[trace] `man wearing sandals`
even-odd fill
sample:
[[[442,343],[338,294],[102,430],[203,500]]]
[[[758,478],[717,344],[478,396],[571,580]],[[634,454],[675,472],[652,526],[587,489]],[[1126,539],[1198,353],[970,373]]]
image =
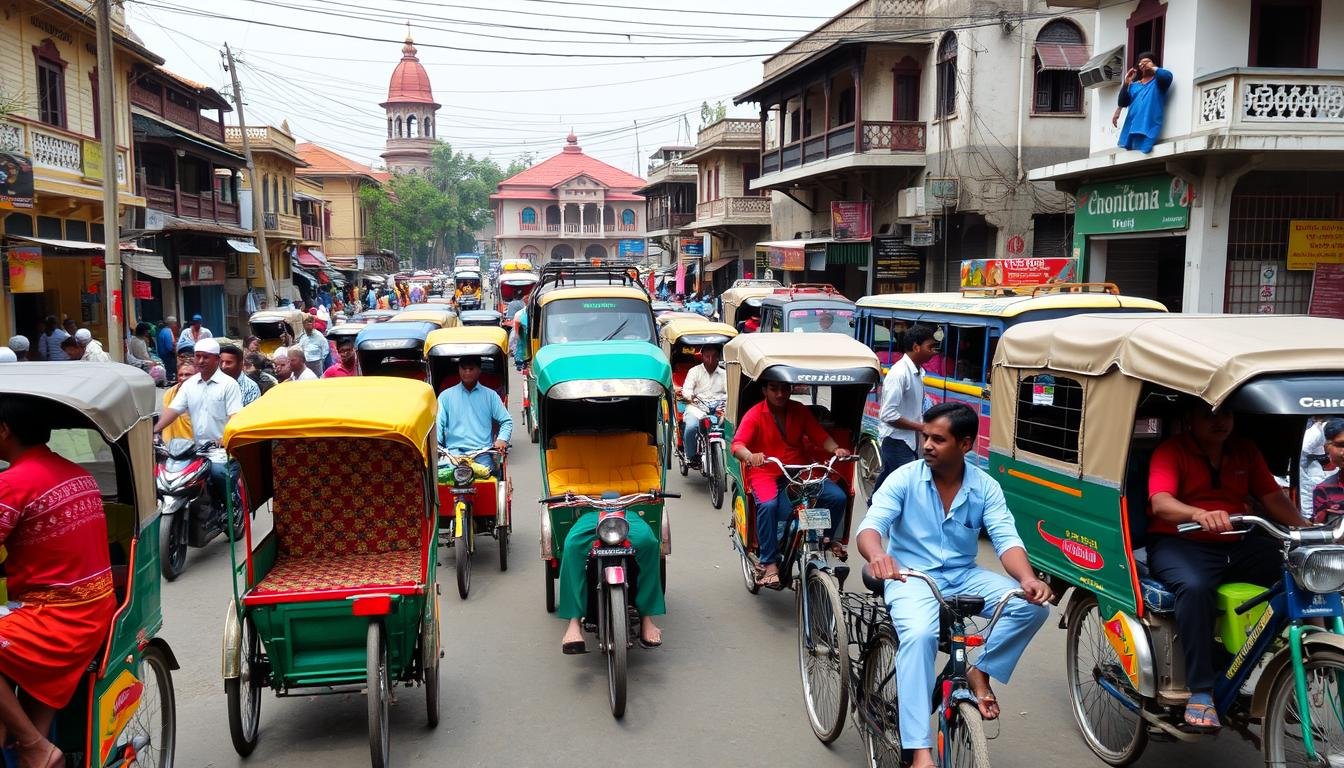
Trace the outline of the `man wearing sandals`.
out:
[[[932,768],[930,710],[940,623],[938,603],[925,582],[903,578],[901,568],[917,569],[933,578],[944,595],[978,595],[985,598],[984,616],[991,615],[1005,594],[1021,587],[1034,605],[1010,600],[979,656],[968,669],[968,682],[982,716],[991,721],[1001,713],[989,681],[991,677],[1006,684],[1024,649],[1048,617],[1049,587],[1035,577],[1000,488],[989,475],[967,459],[976,441],[979,417],[968,405],[942,402],[923,413],[922,462],[910,462],[894,470],[876,493],[871,507],[859,528],[857,545],[873,576],[887,580],[885,598],[899,642],[896,661],[900,742],[913,753],[910,768]],[[985,528],[1008,577],[976,566],[979,532]]]
[[[776,587],[779,583],[779,528],[790,510],[780,491],[781,471],[774,465],[765,461],[768,456],[777,458],[786,465],[808,464],[813,462],[803,446],[804,435],[815,445],[838,457],[850,456],[850,451],[839,447],[804,404],[791,399],[792,386],[786,382],[769,381],[764,384],[764,400],[751,408],[744,414],[731,446],[733,456],[749,467],[746,481],[755,500],[755,508],[760,570],[757,580],[762,586]],[[832,528],[824,532],[824,539],[831,539],[834,527],[845,519],[846,493],[828,478],[824,483],[817,499],[817,505],[830,510]],[[833,546],[834,555],[842,559],[847,555],[838,541]]]

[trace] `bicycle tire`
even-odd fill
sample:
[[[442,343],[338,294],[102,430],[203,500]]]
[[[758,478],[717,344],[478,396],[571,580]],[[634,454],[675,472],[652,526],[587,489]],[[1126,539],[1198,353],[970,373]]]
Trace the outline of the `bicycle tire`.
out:
[[[860,727],[869,768],[900,768],[903,764],[899,720],[899,695],[895,673],[895,660],[899,644],[892,626],[883,624],[878,627],[864,652],[861,673]]]
[[[1332,765],[1344,757],[1344,735],[1339,715],[1344,704],[1340,699],[1341,688],[1344,684],[1344,652],[1314,648],[1304,664],[1309,699],[1323,701],[1323,708],[1312,707],[1311,720],[1315,746],[1318,751],[1316,761],[1308,761],[1302,741],[1301,717],[1297,707],[1294,673],[1291,665],[1283,669],[1273,684],[1265,717],[1263,751],[1266,765],[1276,768],[1295,768],[1299,766]],[[1333,680],[1318,688],[1314,683],[1321,683],[1321,672],[1329,672]],[[1319,751],[1328,746],[1333,748],[1327,756]]]
[[[1105,637],[1098,603],[1094,597],[1087,595],[1074,600],[1070,606],[1066,623],[1066,673],[1071,709],[1083,740],[1094,754],[1105,762],[1117,768],[1131,764],[1141,756],[1147,746],[1148,730],[1141,717],[1099,685],[1097,678],[1108,665],[1121,670],[1120,660]],[[1142,708],[1143,702],[1135,691],[1133,703]]]
[[[952,721],[949,725],[949,736],[945,754],[942,763],[946,768],[990,768],[989,752],[982,719],[979,709],[972,702],[960,701],[952,712]]]
[[[808,568],[797,598],[799,671],[802,681],[805,708],[814,734],[824,744],[831,744],[843,730],[848,704],[848,686],[846,666],[848,662],[848,639],[839,592],[834,579],[820,568]],[[807,618],[802,614],[805,603],[809,609]],[[812,645],[807,647],[810,636]]]

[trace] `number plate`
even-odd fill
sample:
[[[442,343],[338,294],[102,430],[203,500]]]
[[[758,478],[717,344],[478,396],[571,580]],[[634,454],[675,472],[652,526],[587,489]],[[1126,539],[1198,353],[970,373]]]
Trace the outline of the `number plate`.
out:
[[[608,557],[633,556],[635,552],[634,548],[614,547],[609,548],[596,548],[590,551],[591,555],[597,557]]]
[[[831,513],[829,509],[821,508],[802,508],[798,513],[801,530],[824,530],[830,527],[831,523]]]

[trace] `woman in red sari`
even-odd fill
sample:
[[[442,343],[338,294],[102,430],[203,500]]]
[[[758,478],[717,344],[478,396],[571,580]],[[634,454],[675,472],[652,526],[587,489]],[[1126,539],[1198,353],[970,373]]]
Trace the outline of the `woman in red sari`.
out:
[[[20,768],[57,768],[64,765],[62,753],[46,739],[55,712],[69,703],[87,667],[106,638],[116,606],[108,552],[107,527],[99,489],[90,473],[48,449],[50,408],[39,398],[9,395],[0,398],[0,459],[10,464],[0,475],[0,541],[8,552],[4,565],[8,581],[9,611],[0,617],[0,719],[5,739],[17,742]]]

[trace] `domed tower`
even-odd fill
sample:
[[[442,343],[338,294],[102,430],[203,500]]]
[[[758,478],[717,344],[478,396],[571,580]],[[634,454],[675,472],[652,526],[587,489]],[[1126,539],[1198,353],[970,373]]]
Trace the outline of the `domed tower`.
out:
[[[387,138],[385,151],[381,155],[389,171],[396,173],[421,174],[431,165],[431,150],[435,141],[437,125],[436,112],[441,106],[435,101],[427,72],[416,56],[417,51],[408,32],[402,51],[403,55],[393,72],[389,84],[387,100],[381,104],[387,115]]]

